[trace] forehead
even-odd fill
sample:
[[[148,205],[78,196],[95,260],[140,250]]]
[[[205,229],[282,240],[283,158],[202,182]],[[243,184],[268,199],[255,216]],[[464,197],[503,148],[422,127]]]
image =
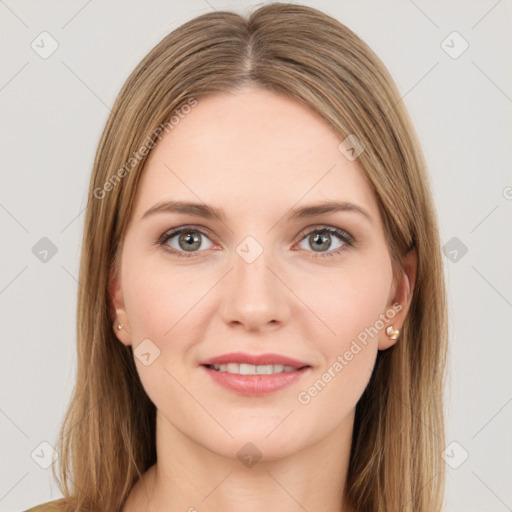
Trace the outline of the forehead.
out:
[[[362,203],[366,209],[376,211],[377,204],[364,173],[357,161],[349,161],[338,149],[341,139],[325,121],[307,107],[295,100],[258,88],[247,88],[235,93],[225,93],[199,98],[197,105],[184,115],[169,133],[165,134],[149,154],[139,186],[135,208],[136,215],[157,201],[169,199],[202,201],[226,209],[231,205],[240,211],[275,209],[280,205],[290,207],[300,201],[309,202],[328,199]]]

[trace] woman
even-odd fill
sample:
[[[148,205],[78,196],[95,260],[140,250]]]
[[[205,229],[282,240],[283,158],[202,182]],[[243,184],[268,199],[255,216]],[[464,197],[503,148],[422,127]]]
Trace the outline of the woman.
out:
[[[316,9],[289,4],[269,4],[258,9],[247,19],[231,12],[214,12],[194,18],[164,38],[138,65],[121,90],[101,138],[91,179],[83,242],[78,303],[78,379],[60,437],[60,486],[65,498],[31,509],[72,511],[279,510],[388,511],[439,511],[443,502],[444,472],[440,455],[444,447],[442,395],[446,352],[446,305],[437,224],[421,149],[395,84],[376,55],[347,27]]]

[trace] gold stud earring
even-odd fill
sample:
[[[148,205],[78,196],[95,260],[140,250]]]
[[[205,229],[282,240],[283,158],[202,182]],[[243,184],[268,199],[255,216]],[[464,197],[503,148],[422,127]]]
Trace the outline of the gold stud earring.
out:
[[[390,339],[395,340],[397,339],[400,333],[401,332],[397,329],[394,329],[393,325],[391,325],[386,328],[386,333]]]

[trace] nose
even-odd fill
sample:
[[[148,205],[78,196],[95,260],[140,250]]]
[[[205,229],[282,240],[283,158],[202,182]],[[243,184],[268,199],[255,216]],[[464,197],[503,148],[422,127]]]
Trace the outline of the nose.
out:
[[[265,250],[255,261],[249,262],[235,253],[233,259],[233,270],[225,277],[220,308],[220,313],[225,323],[234,326],[242,326],[248,331],[272,330],[285,323],[289,316],[289,304],[290,294],[276,269],[277,265],[269,250]]]

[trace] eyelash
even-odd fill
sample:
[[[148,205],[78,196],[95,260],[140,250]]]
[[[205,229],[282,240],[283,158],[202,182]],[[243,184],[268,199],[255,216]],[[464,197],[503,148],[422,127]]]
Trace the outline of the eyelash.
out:
[[[307,237],[316,234],[328,233],[337,236],[344,244],[343,246],[337,249],[322,253],[318,253],[313,257],[318,257],[323,258],[328,257],[332,257],[341,253],[348,247],[353,247],[355,244],[355,239],[347,232],[338,228],[330,227],[316,227],[308,231],[306,230],[301,233],[299,243]],[[193,226],[184,226],[182,227],[165,232],[157,241],[158,245],[164,246],[168,240],[184,232],[191,231],[196,232],[208,238],[210,238],[207,232]],[[198,252],[175,251],[177,250],[167,247],[164,249],[180,257],[193,257]]]

